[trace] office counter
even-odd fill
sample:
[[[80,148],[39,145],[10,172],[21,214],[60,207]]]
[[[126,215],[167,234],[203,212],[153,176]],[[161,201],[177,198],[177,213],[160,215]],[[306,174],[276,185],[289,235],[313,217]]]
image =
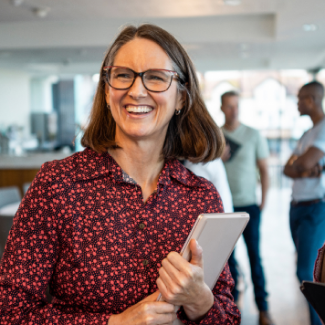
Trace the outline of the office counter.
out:
[[[71,155],[71,153],[53,152],[47,152],[45,153],[30,153],[20,156],[0,155],[0,187],[11,186],[18,186],[21,191],[22,196],[23,194],[23,184],[32,182],[35,176],[44,162],[55,160],[59,160]]]

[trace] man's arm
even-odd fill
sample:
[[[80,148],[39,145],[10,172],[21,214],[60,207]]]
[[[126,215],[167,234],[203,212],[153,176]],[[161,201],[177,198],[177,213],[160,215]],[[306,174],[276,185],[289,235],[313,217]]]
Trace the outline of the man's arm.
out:
[[[262,197],[260,208],[261,211],[264,207],[266,200],[266,196],[269,184],[268,169],[267,164],[267,160],[266,158],[264,159],[258,159],[257,162],[257,166],[259,170],[261,183]]]
[[[298,157],[293,155],[291,156],[285,166],[283,171],[285,175],[291,178],[312,177],[320,177],[322,170],[321,166],[319,166],[318,161],[324,156],[324,152],[319,149],[315,147],[310,147],[304,154]]]

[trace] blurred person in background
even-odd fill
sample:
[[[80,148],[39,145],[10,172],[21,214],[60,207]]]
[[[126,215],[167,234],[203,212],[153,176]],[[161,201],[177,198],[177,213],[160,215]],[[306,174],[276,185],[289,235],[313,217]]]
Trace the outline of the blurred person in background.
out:
[[[198,176],[203,177],[210,181],[214,185],[218,192],[221,197],[223,204],[224,212],[228,213],[233,212],[233,205],[231,193],[226,173],[225,168],[221,159],[222,158],[218,158],[214,160],[207,163],[199,163],[195,164],[187,160],[183,163],[185,167],[192,171],[192,172]]]
[[[172,35],[157,26],[146,24],[138,27],[130,26],[123,29],[111,46],[102,64],[98,86],[89,122],[82,139],[82,144],[86,149],[62,160],[45,163],[29,188],[15,217],[0,266],[0,325],[19,324],[100,324],[104,325],[151,324],[171,324],[176,317],[174,306],[181,306],[176,316],[185,324],[194,325],[225,324],[240,324],[240,314],[231,295],[233,283],[227,263],[212,291],[204,281],[202,250],[193,239],[190,244],[192,256],[189,263],[179,253],[199,214],[223,212],[221,199],[213,184],[187,170],[177,159],[184,158],[197,163],[213,160],[220,156],[224,146],[223,134],[212,119],[202,99],[194,66],[184,49]],[[45,290],[49,283],[52,302],[46,302]],[[156,301],[160,291],[164,301]]]
[[[273,324],[268,309],[266,285],[265,277],[260,255],[260,230],[261,212],[265,205],[268,186],[268,181],[267,158],[269,154],[266,139],[262,137],[258,131],[241,123],[238,118],[239,112],[239,96],[237,92],[230,91],[225,93],[221,97],[221,109],[225,116],[225,123],[222,130],[226,139],[227,146],[222,156],[227,174],[235,212],[247,212],[250,216],[250,220],[243,233],[244,240],[247,248],[251,271],[251,275],[254,288],[255,299],[259,312],[259,325],[269,325]],[[237,288],[238,280],[238,275],[237,263],[233,252],[228,261],[231,273],[235,281],[235,287],[232,294],[237,302],[239,292]],[[258,206],[256,195],[257,175],[256,168],[259,172],[261,185],[262,195],[261,203]]]
[[[325,175],[323,171],[325,163],[325,117],[322,105],[324,94],[324,86],[320,83],[315,81],[305,85],[299,90],[298,97],[298,109],[301,116],[306,115],[310,117],[313,123],[313,127],[309,130],[305,132],[298,142],[296,148],[286,164],[284,168],[284,174],[293,179],[292,198],[290,209],[290,229],[297,253],[297,275],[300,282],[313,280],[313,269],[317,254],[317,249],[322,246],[325,240]],[[310,317],[311,325],[321,325],[321,322],[317,314],[309,303]]]

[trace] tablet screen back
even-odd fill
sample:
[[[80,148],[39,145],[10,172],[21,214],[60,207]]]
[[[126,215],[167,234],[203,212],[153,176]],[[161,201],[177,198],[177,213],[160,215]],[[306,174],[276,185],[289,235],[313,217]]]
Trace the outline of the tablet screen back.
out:
[[[238,212],[236,213],[201,214],[198,218],[189,235],[187,240],[184,245],[181,254],[185,259],[190,260],[190,251],[188,246],[190,241],[192,238],[196,239],[203,250],[204,274],[205,283],[212,289],[217,281],[222,270],[229,257],[232,252],[237,241],[244,230],[249,220],[249,214],[242,212]]]

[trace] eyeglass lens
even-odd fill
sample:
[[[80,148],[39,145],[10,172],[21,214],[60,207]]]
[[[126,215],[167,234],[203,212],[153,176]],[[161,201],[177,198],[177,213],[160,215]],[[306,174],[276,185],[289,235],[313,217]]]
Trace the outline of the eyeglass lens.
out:
[[[145,72],[142,76],[142,80],[145,86],[148,90],[160,92],[160,91],[164,91],[168,89],[171,83],[173,77],[173,73],[167,71],[157,70],[149,70]],[[131,69],[120,67],[112,67],[108,72],[108,79],[109,83],[113,88],[120,89],[126,89],[130,87],[134,81],[136,75]]]

